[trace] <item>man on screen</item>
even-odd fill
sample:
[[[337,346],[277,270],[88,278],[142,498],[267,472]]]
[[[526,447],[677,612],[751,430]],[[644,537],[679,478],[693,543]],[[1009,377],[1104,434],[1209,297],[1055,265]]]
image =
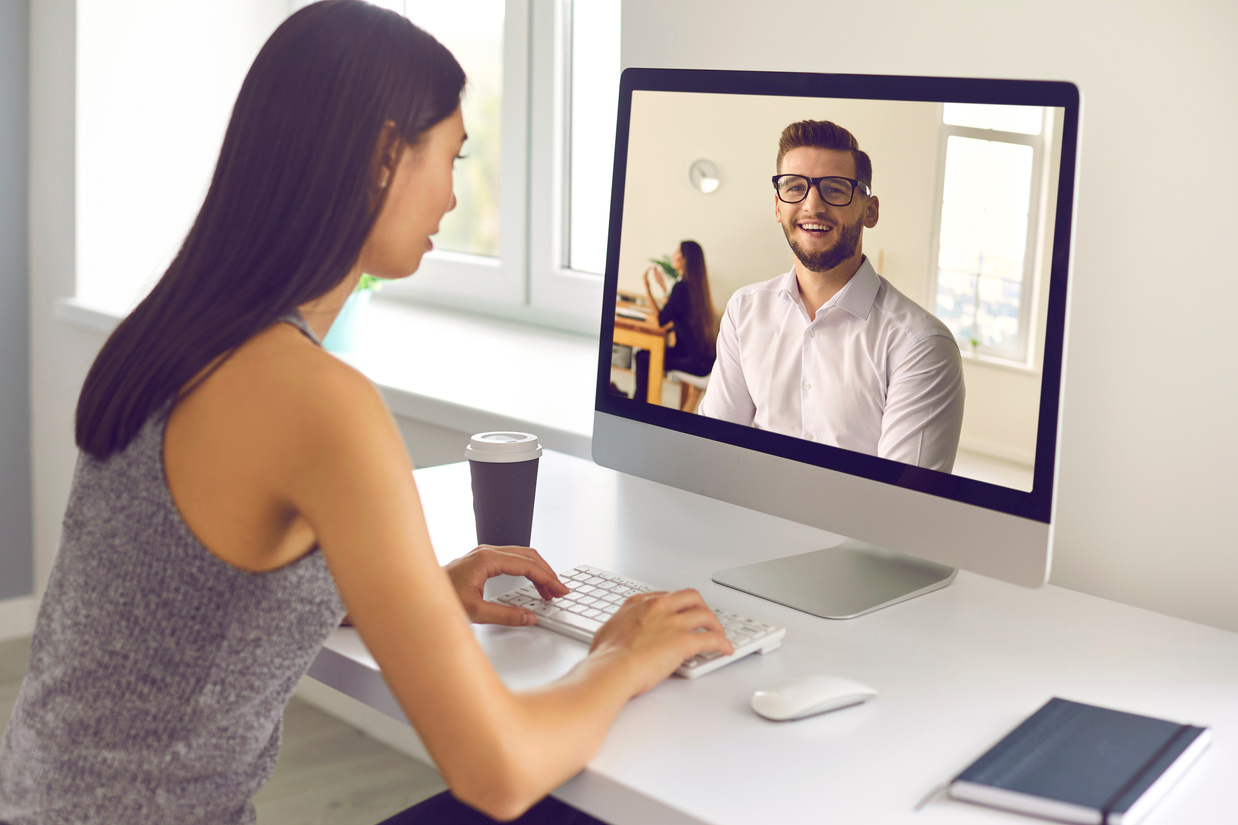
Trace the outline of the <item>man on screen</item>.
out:
[[[881,277],[862,253],[863,230],[877,225],[880,204],[871,191],[872,162],[849,131],[828,121],[800,121],[782,131],[776,168],[774,210],[796,261],[790,273],[739,289],[728,302],[718,338],[716,364],[700,409],[700,414],[946,472],[953,468],[963,416],[964,386],[959,346],[944,324]]]

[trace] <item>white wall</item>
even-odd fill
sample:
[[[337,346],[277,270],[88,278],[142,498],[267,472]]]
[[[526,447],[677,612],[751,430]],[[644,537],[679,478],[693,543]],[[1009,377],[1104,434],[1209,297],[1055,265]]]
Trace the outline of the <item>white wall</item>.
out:
[[[1238,52],[1231,43],[1238,26],[1238,5],[1207,0],[1160,2],[1121,0],[1014,0],[1002,3],[967,0],[949,4],[894,0],[877,3],[805,4],[788,0],[681,0],[669,7],[658,0],[629,0],[624,4],[622,65],[1067,79],[1083,91],[1082,152],[1053,581],[1068,587],[1237,631],[1238,509],[1233,506],[1233,465],[1238,456],[1238,388],[1232,356],[1233,307],[1238,301],[1238,279],[1232,275],[1238,253],[1238,154],[1232,150],[1238,127]],[[1140,181],[1146,172],[1178,177],[1177,197],[1151,204]],[[814,49],[811,32],[847,31],[832,49]],[[805,34],[798,49],[782,48],[788,30]]]
[[[29,3],[25,0],[0,4],[0,603],[33,593],[33,581],[29,431],[30,427],[27,227],[26,206],[28,156]],[[30,612],[25,604],[19,608],[27,616]],[[0,614],[8,612],[0,605]]]
[[[75,0],[30,0],[30,182],[29,205],[31,371],[31,444],[33,467],[35,567],[36,591],[44,587],[59,534],[74,458],[72,421],[77,389],[102,338],[52,321],[54,297],[74,294],[74,217]]]

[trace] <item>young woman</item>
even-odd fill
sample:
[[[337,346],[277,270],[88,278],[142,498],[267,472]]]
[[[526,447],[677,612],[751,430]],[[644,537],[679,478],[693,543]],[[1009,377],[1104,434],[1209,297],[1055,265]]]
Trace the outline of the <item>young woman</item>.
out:
[[[664,290],[666,286],[660,269],[651,267],[644,272],[644,286],[647,298],[658,313],[657,321],[660,326],[673,328],[676,343],[665,351],[664,371],[680,370],[695,375],[707,375],[711,372],[716,355],[715,315],[703,250],[697,242],[685,239],[671,256],[671,263],[681,277],[673,286],[663,303],[655,298],[649,279],[652,273]],[[649,363],[648,351],[637,352],[635,399],[646,399]]]
[[[275,766],[283,707],[318,649],[347,611],[456,797],[493,817],[514,818],[585,765],[628,698],[650,688],[698,651],[731,650],[716,619],[694,591],[636,596],[598,634],[587,658],[560,682],[514,694],[501,683],[467,626],[469,621],[531,625],[532,615],[482,601],[484,580],[499,573],[528,576],[547,597],[567,592],[535,550],[480,547],[443,569],[434,560],[405,448],[375,386],[318,345],[363,272],[390,279],[415,272],[444,214],[453,208],[452,169],[466,137],[458,105],[465,75],[447,49],[400,16],[355,0],[324,0],[293,14],[267,41],[242,86],[206,200],[178,255],[154,290],[108,339],[91,369],[79,399],[76,440],[81,449],[59,550],[39,615],[26,678],[0,747],[0,821],[7,823],[250,823],[255,819],[251,798]]]

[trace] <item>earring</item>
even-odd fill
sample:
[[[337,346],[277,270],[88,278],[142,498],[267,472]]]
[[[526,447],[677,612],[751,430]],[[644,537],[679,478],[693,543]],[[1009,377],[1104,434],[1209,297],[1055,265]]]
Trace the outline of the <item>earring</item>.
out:
[[[386,189],[388,182],[387,176],[383,176],[385,177],[380,181],[379,186],[380,189]]]

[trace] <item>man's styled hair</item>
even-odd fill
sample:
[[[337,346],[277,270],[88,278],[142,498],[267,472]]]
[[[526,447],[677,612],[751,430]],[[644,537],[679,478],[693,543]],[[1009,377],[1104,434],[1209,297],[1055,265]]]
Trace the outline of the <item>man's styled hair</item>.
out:
[[[859,149],[858,140],[848,130],[830,121],[803,120],[791,124],[783,130],[779,142],[779,149],[776,162],[776,170],[781,173],[781,163],[787,152],[795,148],[808,147],[851,152],[853,157],[856,169],[856,178],[871,187],[872,183],[872,164],[868,154]]]

